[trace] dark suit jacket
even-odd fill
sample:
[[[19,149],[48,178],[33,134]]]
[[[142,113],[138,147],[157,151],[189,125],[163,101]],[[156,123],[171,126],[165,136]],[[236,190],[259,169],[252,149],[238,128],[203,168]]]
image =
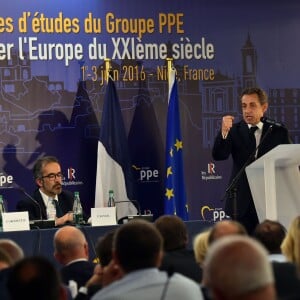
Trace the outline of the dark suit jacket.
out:
[[[32,198],[37,202],[35,202],[31,199],[28,197],[19,201],[16,207],[17,211],[28,211],[29,215],[29,219],[32,220],[47,219],[46,207],[43,201],[41,194],[37,188],[32,196]],[[65,214],[73,209],[73,205],[74,199],[73,195],[70,191],[64,190],[58,196],[58,201],[61,208],[63,214]]]
[[[77,282],[78,288],[79,289],[82,285],[83,287],[93,274],[95,265],[92,263],[88,261],[78,261],[63,267],[60,271],[62,278],[63,282],[67,285],[69,284],[69,280],[73,280]]]
[[[297,270],[295,265],[289,262],[272,262],[273,272],[274,270],[275,283],[278,299],[283,300],[288,299],[292,300],[300,299],[300,281],[298,275]]]
[[[5,300],[10,299],[8,291],[6,284],[12,268],[10,267],[8,268],[7,268],[0,270],[0,298],[1,300]]]
[[[226,139],[222,138],[221,132],[219,132],[215,140],[212,152],[212,155],[215,160],[225,160],[231,155],[233,160],[233,164],[231,176],[229,183],[231,183],[233,179],[244,165],[255,149],[251,149],[251,144],[248,125],[242,120],[241,122],[235,123],[229,132]],[[291,143],[287,129],[283,127],[273,127],[270,132],[268,129],[271,125],[264,123],[261,139],[261,141],[268,130],[268,134],[260,145],[258,150],[257,157],[258,158],[262,156],[280,144],[287,144]],[[253,201],[250,189],[245,172],[243,172],[236,185],[237,191],[236,197],[237,213],[239,217],[243,216],[249,206],[250,201]],[[227,197],[225,205],[225,211],[229,216],[233,216],[234,212],[234,205],[233,197]]]
[[[195,260],[194,252],[192,250],[184,249],[177,250],[165,252],[160,269],[168,272],[172,272],[172,273],[176,272],[188,277],[198,283],[200,283],[202,279],[202,270]]]

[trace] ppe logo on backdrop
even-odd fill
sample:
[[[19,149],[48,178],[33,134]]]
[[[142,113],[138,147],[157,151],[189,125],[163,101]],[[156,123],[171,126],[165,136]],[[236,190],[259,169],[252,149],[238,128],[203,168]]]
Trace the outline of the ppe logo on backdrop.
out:
[[[7,185],[8,183],[9,185],[13,183],[13,176],[11,175],[7,175],[7,176],[2,173],[0,173],[0,187],[3,187]]]
[[[151,182],[151,183],[155,182],[159,182],[159,171],[156,169],[152,169],[149,167],[137,167],[136,165],[132,165],[132,167],[137,173],[138,171],[138,181],[145,183],[147,183]]]

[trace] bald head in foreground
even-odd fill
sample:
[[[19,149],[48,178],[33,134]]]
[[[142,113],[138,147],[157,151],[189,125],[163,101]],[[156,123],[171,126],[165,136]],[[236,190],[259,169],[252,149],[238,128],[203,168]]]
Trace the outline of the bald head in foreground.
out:
[[[83,232],[79,228],[72,226],[64,226],[57,230],[54,236],[54,255],[56,259],[62,266],[60,271],[62,278],[63,282],[68,286],[70,280],[75,281],[79,287],[84,286],[93,274],[95,265],[89,261],[89,249],[87,241]]]
[[[225,300],[229,299],[234,300],[240,299],[247,300],[276,300],[276,295],[273,274],[271,265],[268,259],[268,253],[259,243],[250,237],[237,235],[230,235],[219,239],[214,242],[209,249],[204,262],[203,284],[211,292],[211,299],[216,300],[220,299]]]
[[[247,235],[247,232],[245,228],[242,224],[237,221],[231,220],[223,220],[216,223],[215,223],[210,232],[208,239],[208,243],[211,244],[216,240],[222,237],[230,235]]]

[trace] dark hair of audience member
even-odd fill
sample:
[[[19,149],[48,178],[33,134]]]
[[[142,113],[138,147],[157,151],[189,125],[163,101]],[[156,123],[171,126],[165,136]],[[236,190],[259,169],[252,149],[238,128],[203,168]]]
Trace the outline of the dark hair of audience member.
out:
[[[115,234],[113,244],[113,250],[118,258],[120,264],[124,271],[128,273],[132,271],[148,268],[157,267],[157,260],[162,251],[162,247],[163,243],[161,234],[153,224],[142,220],[134,220],[119,227]]]
[[[55,300],[60,299],[62,287],[58,271],[57,271],[52,263],[44,257],[35,256],[33,257],[27,257],[21,260],[14,265],[8,278],[7,285],[9,294],[11,300],[23,299],[38,300]]]
[[[185,224],[182,219],[177,216],[171,215],[163,215],[157,219],[154,223],[157,228],[161,234],[163,238],[163,246],[165,251],[170,251],[175,250],[187,248],[186,247],[188,240],[188,232]]]
[[[112,258],[113,236],[114,238],[115,231],[113,231],[106,233],[106,234],[98,239],[96,245],[96,253],[99,259],[100,263],[102,267],[107,266],[110,262]]]
[[[266,220],[264,220],[264,221],[257,225],[257,226],[254,231],[253,236],[255,238],[263,244],[269,252],[269,253],[276,254],[281,253],[281,245],[284,239],[286,234],[286,230],[282,224],[276,221]]]

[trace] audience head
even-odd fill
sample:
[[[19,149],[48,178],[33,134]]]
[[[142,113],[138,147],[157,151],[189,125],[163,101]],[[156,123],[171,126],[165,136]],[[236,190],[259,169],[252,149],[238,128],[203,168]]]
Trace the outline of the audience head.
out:
[[[232,220],[224,220],[216,223],[211,229],[208,242],[209,242],[209,246],[214,241],[224,236],[237,234],[240,235],[247,235],[247,232],[244,226],[240,223],[236,221]]]
[[[295,263],[300,271],[300,216],[297,216],[297,217],[293,219],[291,224],[288,229],[287,233],[284,240],[283,241],[281,247],[282,253],[286,256],[289,261]]]
[[[13,262],[11,258],[7,252],[8,251],[4,251],[6,250],[0,248],[0,270],[1,270],[11,267],[13,264]]]
[[[60,263],[64,265],[76,259],[88,259],[89,251],[87,242],[85,236],[81,230],[73,226],[64,226],[56,231],[54,238],[54,256]]]
[[[196,262],[201,266],[202,266],[204,260],[207,252],[208,246],[208,240],[210,232],[209,230],[205,231],[204,231],[196,235],[193,242],[193,248]]]
[[[107,266],[110,262],[112,258],[113,236],[114,237],[115,232],[113,231],[109,231],[111,232],[106,233],[103,237],[99,238],[96,245],[96,252],[99,259],[100,263],[102,267]]]
[[[185,224],[182,219],[177,216],[173,215],[163,215],[156,220],[154,224],[161,234],[163,238],[163,243],[164,251],[170,251],[175,250],[182,249],[186,248],[188,241],[188,232]]]
[[[36,300],[51,300],[66,299],[66,292],[62,286],[58,272],[54,266],[45,257],[26,257],[18,262],[13,266],[7,282],[8,292],[11,300],[27,299]]]
[[[276,299],[273,274],[271,265],[268,259],[268,253],[261,244],[250,237],[238,235],[231,235],[221,238],[213,243],[208,250],[204,263],[203,284],[212,293],[212,299],[257,299]]]
[[[142,220],[134,220],[125,224],[118,228],[115,234],[113,244],[113,258],[120,266],[123,272],[128,273],[136,270],[156,267],[160,266],[163,254],[162,245],[163,244],[162,237],[157,228],[152,223]]]
[[[10,257],[12,261],[13,264],[20,260],[24,258],[24,253],[21,247],[14,241],[10,239],[0,239],[0,249],[1,249],[5,250]]]
[[[281,253],[281,245],[285,237],[286,233],[286,231],[284,227],[280,222],[276,221],[268,220],[264,220],[264,221],[259,224],[258,224],[253,233],[253,237],[263,244],[270,254],[276,254]]]

